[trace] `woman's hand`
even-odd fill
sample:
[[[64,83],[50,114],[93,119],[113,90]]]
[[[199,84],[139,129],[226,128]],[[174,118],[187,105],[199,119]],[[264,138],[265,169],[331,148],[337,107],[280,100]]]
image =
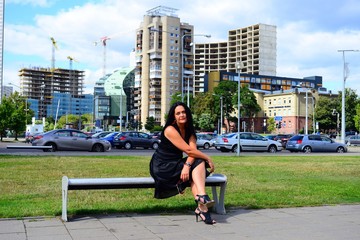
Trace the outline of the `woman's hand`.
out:
[[[215,167],[213,162],[210,158],[208,161],[207,159],[207,164],[208,164],[210,168],[209,172],[210,170],[210,173],[213,173],[215,169]]]
[[[189,168],[188,166],[184,164],[184,166],[181,172],[180,179],[184,182],[185,182],[189,180],[190,166]]]

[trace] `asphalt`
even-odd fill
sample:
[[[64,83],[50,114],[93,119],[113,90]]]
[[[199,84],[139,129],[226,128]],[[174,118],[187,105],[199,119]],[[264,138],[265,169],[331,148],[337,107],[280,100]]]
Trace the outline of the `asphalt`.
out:
[[[214,225],[207,225],[202,222],[196,222],[193,213],[183,214],[122,214],[103,216],[84,216],[72,218],[67,222],[62,222],[59,217],[53,218],[40,217],[36,218],[26,218],[22,220],[10,219],[0,219],[0,240],[72,240],[99,239],[103,240],[134,239],[169,239],[173,240],[196,239],[227,239],[296,240],[336,240],[360,240],[360,205],[336,205],[330,206],[272,209],[253,210],[243,209],[230,209],[226,215],[212,215],[218,222]]]

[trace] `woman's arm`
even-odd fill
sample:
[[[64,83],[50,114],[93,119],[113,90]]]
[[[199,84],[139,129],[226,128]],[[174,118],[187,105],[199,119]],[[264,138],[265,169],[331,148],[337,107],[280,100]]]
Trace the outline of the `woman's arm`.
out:
[[[191,136],[189,142],[189,144],[187,144],[176,129],[172,126],[168,126],[165,130],[164,133],[166,137],[167,138],[179,149],[188,155],[189,159],[189,161],[195,161],[192,159],[197,158],[204,159],[209,164],[210,168],[210,172],[214,172],[214,165],[210,157],[197,149],[196,144],[196,140],[195,136]]]

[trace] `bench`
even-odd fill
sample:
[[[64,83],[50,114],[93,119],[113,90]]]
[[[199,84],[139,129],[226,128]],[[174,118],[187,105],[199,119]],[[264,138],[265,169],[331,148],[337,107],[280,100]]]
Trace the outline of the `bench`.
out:
[[[142,177],[120,178],[68,178],[67,176],[63,176],[62,181],[62,221],[68,221],[67,214],[68,190],[83,190],[106,189],[123,189],[146,188],[155,188],[155,183],[153,177]],[[220,174],[213,174],[206,178],[206,186],[211,186],[212,190],[213,200],[216,202],[212,210],[219,214],[226,214],[225,205],[224,206],[225,191],[227,183],[227,176]],[[216,187],[221,188],[218,195]]]

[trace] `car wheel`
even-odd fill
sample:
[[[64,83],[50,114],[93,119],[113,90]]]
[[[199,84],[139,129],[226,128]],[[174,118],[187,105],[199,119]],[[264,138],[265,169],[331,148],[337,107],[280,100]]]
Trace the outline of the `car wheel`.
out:
[[[209,143],[205,143],[203,147],[205,149],[209,149],[210,147]]]
[[[103,145],[102,145],[98,143],[94,145],[92,149],[93,152],[104,152],[104,148]]]
[[[51,146],[51,148],[49,149],[45,149],[42,151],[47,152],[55,152],[57,149],[57,147],[55,143],[48,143],[44,145],[47,146]]]
[[[268,152],[272,153],[276,153],[277,151],[277,150],[276,146],[272,145],[270,145],[268,149]]]
[[[124,148],[128,150],[132,148],[132,144],[130,142],[126,142],[124,145]]]
[[[312,148],[310,146],[306,146],[303,148],[303,152],[306,153],[311,153],[312,152]]]
[[[345,151],[346,150],[342,147],[338,147],[336,151],[338,153],[344,153]]]
[[[155,141],[152,145],[152,147],[154,150],[158,149],[159,144],[156,142]]]
[[[237,144],[235,144],[232,148],[232,152],[237,152]]]

